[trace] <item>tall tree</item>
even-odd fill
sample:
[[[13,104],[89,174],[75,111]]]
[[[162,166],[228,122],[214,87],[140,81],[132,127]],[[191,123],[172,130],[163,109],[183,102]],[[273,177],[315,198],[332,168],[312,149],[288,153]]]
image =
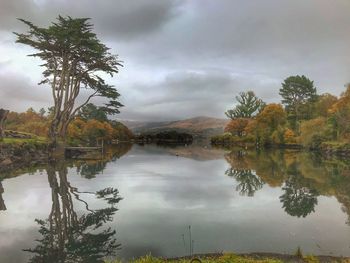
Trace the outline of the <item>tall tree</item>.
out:
[[[257,97],[253,91],[250,91],[246,92],[241,92],[236,98],[238,104],[232,109],[228,110],[225,112],[226,116],[233,120],[233,119],[242,118],[250,118],[257,114],[264,106],[265,104],[262,100]]]
[[[119,94],[114,87],[106,83],[104,79],[101,77],[101,73],[106,73],[112,76],[117,73],[121,64],[116,55],[111,54],[108,49],[96,36],[92,31],[92,24],[89,23],[89,18],[75,18],[59,16],[56,22],[45,28],[39,27],[28,21],[19,19],[30,28],[27,33],[14,33],[18,36],[16,42],[24,44],[32,47],[37,51],[29,56],[38,57],[44,61],[43,68],[43,80],[38,84],[47,84],[51,87],[54,104],[51,123],[49,130],[49,135],[53,148],[56,145],[58,138],[65,139],[67,128],[77,112],[94,97],[98,96],[110,99],[105,105],[108,114],[116,114],[122,105],[118,100]],[[81,105],[76,105],[77,99],[83,88],[89,90],[90,94]]]
[[[302,109],[307,103],[316,99],[317,91],[313,81],[303,75],[301,76],[297,75],[295,76],[291,76],[285,79],[279,92],[282,97],[282,103],[286,106],[286,110],[289,116],[293,121],[294,127],[296,130],[298,121],[302,119],[303,114]]]

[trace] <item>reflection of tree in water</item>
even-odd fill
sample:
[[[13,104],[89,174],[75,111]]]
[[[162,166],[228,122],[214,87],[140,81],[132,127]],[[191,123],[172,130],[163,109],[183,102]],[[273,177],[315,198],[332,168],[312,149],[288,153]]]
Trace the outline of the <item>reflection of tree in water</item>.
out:
[[[6,206],[4,201],[2,197],[3,192],[4,194],[4,189],[2,185],[2,183],[0,180],[0,211],[2,211],[6,210]]]
[[[255,192],[262,188],[264,183],[268,183],[270,187],[283,185],[282,189],[285,193],[280,197],[284,210],[290,215],[300,217],[305,217],[309,214],[314,211],[317,204],[317,199],[319,192],[313,189],[318,189],[313,178],[318,178],[313,174],[325,170],[320,168],[320,158],[306,159],[307,158],[297,159],[306,156],[299,154],[288,152],[285,156],[284,152],[267,152],[260,154],[257,152],[248,152],[244,153],[232,151],[225,156],[227,161],[231,164],[231,168],[226,171],[226,174],[235,178],[239,184],[236,189],[243,195],[253,196]]]
[[[241,150],[236,152],[232,150],[229,154],[225,155],[226,160],[230,163],[231,167],[226,170],[225,174],[229,176],[234,178],[238,183],[236,189],[241,195],[252,196],[254,195],[254,193],[262,188],[264,184],[264,182],[251,168],[250,170],[249,162],[247,162],[246,152]]]
[[[97,174],[99,174],[103,172],[103,171],[106,167],[107,162],[101,161],[96,161],[92,162],[87,162],[81,163],[78,165],[77,166],[77,173],[86,178],[89,179],[95,178]]]
[[[35,248],[24,250],[35,254],[30,260],[30,262],[102,262],[104,257],[114,255],[119,246],[115,237],[116,231],[104,225],[108,222],[113,220],[113,216],[118,209],[114,206],[123,198],[120,197],[117,189],[107,188],[97,192],[79,192],[77,188],[71,186],[67,179],[67,169],[63,164],[59,164],[56,169],[55,165],[50,165],[47,170],[49,184],[51,189],[52,199],[52,208],[48,218],[44,220],[36,220],[40,227],[39,232],[41,235],[41,239],[37,240],[38,244]],[[89,208],[89,204],[80,197],[81,194],[88,194],[93,195],[97,198],[106,201],[107,207],[99,209],[93,209]],[[83,204],[87,212],[79,216],[74,210],[74,206],[73,198]]]
[[[315,189],[311,189],[303,185],[301,181],[302,181],[300,176],[292,176],[288,179],[287,179],[283,188],[284,194],[280,197],[280,201],[282,202],[284,210],[290,215],[300,217],[305,217],[310,213],[315,211],[315,207],[318,203],[317,198],[319,194]]]
[[[103,172],[108,162],[117,160],[118,159],[124,155],[132,148],[132,144],[123,143],[115,146],[109,147],[106,148],[102,160],[93,160],[81,161],[77,163],[76,164],[77,169],[77,173],[84,177],[88,179],[95,178],[97,174],[99,174]]]
[[[256,175],[252,170],[248,169],[240,169],[230,168],[226,170],[225,174],[231,177],[234,177],[239,184],[237,185],[236,190],[237,191],[242,195],[253,196],[255,192],[259,190],[263,187],[264,183],[259,176]]]

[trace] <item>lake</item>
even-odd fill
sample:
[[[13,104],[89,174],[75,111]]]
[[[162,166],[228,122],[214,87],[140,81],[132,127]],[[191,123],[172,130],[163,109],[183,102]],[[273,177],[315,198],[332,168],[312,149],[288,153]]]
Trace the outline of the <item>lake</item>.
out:
[[[148,254],[167,257],[183,256],[192,253],[208,253],[226,251],[239,253],[248,252],[265,252],[294,253],[299,246],[305,254],[350,256],[350,161],[334,158],[323,158],[315,154],[288,150],[282,151],[274,150],[264,152],[215,149],[199,146],[160,147],[153,145],[122,145],[117,148],[109,149],[103,161],[69,161],[18,170],[7,174],[0,184],[0,250],[1,262],[54,262],[58,258],[63,258],[68,262],[97,262],[104,257],[115,256],[124,260]]]

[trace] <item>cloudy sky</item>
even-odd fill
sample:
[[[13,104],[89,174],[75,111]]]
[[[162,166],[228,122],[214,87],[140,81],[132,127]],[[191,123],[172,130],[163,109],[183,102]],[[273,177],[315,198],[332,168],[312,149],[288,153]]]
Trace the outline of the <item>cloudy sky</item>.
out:
[[[11,32],[23,32],[27,29],[15,18],[23,18],[45,27],[60,14],[76,17],[91,17],[96,34],[124,61],[124,68],[109,82],[116,86],[121,94],[121,101],[125,106],[118,118],[123,119],[152,121],[181,119],[198,116],[224,117],[224,111],[234,104],[234,96],[240,91],[251,90],[268,102],[275,102],[280,100],[278,93],[281,82],[290,75],[303,74],[314,80],[319,92],[328,92],[339,95],[350,78],[350,0],[344,0],[149,0],[73,0],[0,0],[0,107],[22,112],[31,106],[36,109],[49,106],[51,102],[50,91],[48,87],[37,85],[41,76],[40,61],[26,56],[32,49],[15,43],[15,37]]]

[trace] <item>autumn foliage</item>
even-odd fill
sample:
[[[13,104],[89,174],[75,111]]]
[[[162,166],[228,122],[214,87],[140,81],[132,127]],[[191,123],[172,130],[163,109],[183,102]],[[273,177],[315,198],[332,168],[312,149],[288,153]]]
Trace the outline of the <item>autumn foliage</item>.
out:
[[[114,140],[123,141],[129,141],[133,136],[132,132],[124,125],[119,122],[109,120],[106,118],[99,120],[92,118],[84,118],[77,116],[71,123],[68,128],[67,141],[69,144],[80,145],[80,144],[84,145],[88,144],[93,145],[102,140],[108,143]],[[30,133],[42,137],[47,137],[48,133],[50,118],[50,112],[46,113],[46,111],[42,109],[38,112],[37,112],[31,108],[22,113],[10,112],[6,124],[6,129],[21,132]]]
[[[215,144],[235,144],[240,145],[253,142],[256,147],[271,145],[300,145],[313,149],[318,149],[322,147],[323,143],[342,145],[350,145],[350,83],[339,98],[328,93],[318,95],[316,89],[311,81],[304,76],[297,76],[292,78],[287,78],[281,89],[285,106],[276,103],[266,104],[261,102],[262,106],[257,114],[245,118],[233,116],[225,128],[225,135],[213,137],[211,141]],[[305,88],[309,93],[305,95]],[[238,103],[244,103],[244,101],[238,101]]]
[[[249,119],[247,118],[238,118],[230,121],[225,128],[224,131],[232,134],[241,137],[245,134],[245,130],[249,122]]]

